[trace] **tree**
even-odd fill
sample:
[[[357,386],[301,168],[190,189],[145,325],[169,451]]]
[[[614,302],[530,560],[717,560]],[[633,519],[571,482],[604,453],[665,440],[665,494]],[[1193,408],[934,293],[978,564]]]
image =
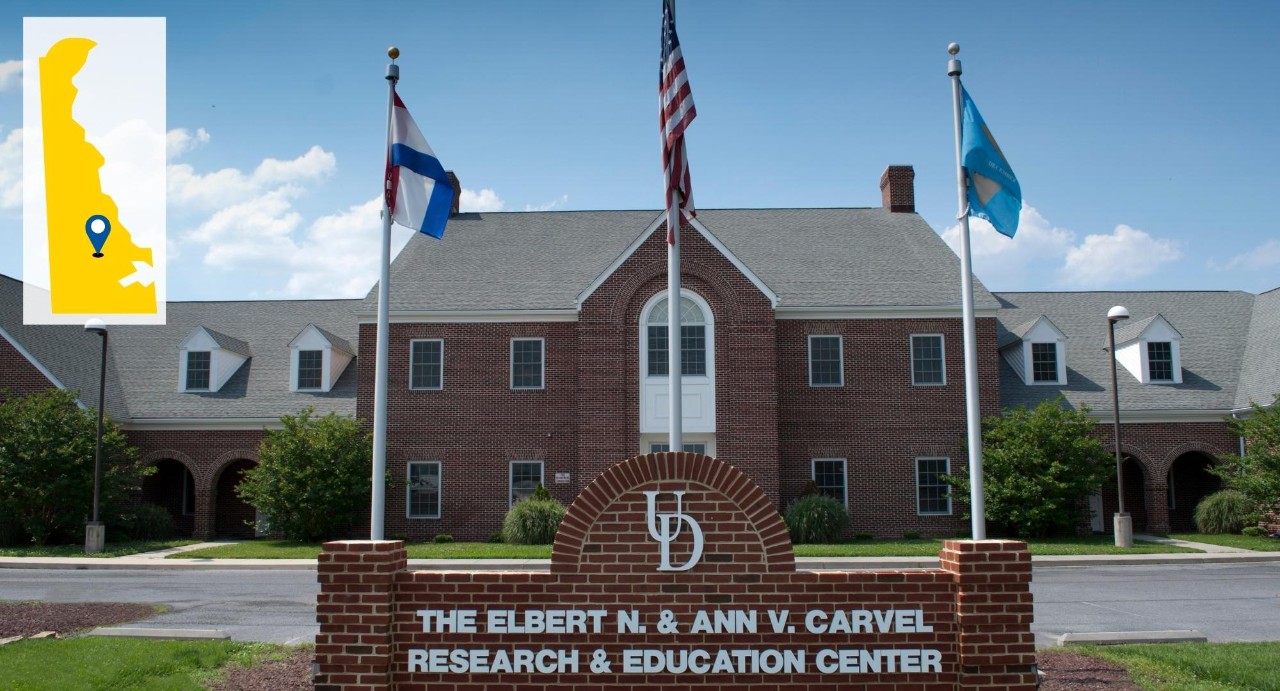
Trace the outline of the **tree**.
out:
[[[1112,457],[1092,434],[1096,425],[1087,415],[1087,409],[1069,410],[1060,399],[1043,402],[1033,409],[1022,407],[1005,410],[1002,416],[989,417],[983,421],[984,495],[987,520],[994,524],[993,531],[1023,537],[1041,537],[1057,533],[1072,533],[1081,522],[1083,500],[1113,475]],[[952,486],[966,493],[970,490],[968,478],[948,478]]]
[[[50,388],[44,392],[9,399],[0,404],[0,523],[9,523],[8,532],[38,544],[63,541],[72,542],[83,534],[83,526],[92,515],[96,429],[96,410],[80,408],[73,393]],[[114,424],[105,420],[102,447],[103,474],[100,491],[100,514],[103,518],[119,508],[129,492],[137,491],[144,472],[139,464],[137,452]]]
[[[314,409],[308,408],[293,416],[282,416],[283,429],[269,431],[260,448],[258,466],[248,471],[235,491],[240,497],[270,518],[271,529],[281,531],[286,538],[301,541],[313,541],[333,537],[353,523],[370,496],[370,468],[371,448],[369,435],[361,431],[360,422],[331,413],[319,418],[313,417]]]
[[[1240,492],[1263,513],[1272,512],[1280,503],[1280,395],[1276,395],[1275,403],[1265,408],[1255,404],[1251,414],[1240,418],[1229,418],[1227,422],[1235,433],[1246,440],[1245,454],[1242,458],[1232,455],[1220,457],[1220,465],[1212,469],[1230,488]]]

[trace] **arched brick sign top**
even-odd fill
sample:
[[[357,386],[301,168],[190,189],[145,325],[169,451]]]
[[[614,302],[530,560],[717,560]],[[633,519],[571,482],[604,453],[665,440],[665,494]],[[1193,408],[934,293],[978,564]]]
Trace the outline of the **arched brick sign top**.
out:
[[[611,466],[579,494],[563,520],[553,548],[551,568],[552,573],[654,572],[661,560],[659,545],[650,535],[647,492],[655,491],[655,513],[675,512],[679,491],[679,512],[696,522],[705,539],[698,569],[727,573],[786,573],[795,571],[794,554],[786,526],[765,493],[737,467],[705,455],[683,452],[665,452],[638,456]],[[683,565],[692,557],[693,535],[683,522],[682,529],[669,546],[669,563]]]

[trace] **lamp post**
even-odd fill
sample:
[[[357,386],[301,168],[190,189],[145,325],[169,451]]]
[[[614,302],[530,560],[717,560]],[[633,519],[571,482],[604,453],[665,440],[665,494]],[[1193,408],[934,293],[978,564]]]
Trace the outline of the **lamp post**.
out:
[[[1121,441],[1115,345],[1115,322],[1130,318],[1129,310],[1122,306],[1114,306],[1108,311],[1107,318],[1108,322],[1110,367],[1113,413],[1113,418],[1118,505],[1113,524],[1116,547],[1133,548],[1132,517],[1124,509],[1124,486],[1122,470]]]
[[[85,323],[85,330],[99,335],[102,339],[101,360],[95,448],[92,520],[86,525],[85,540],[85,553],[90,554],[102,552],[105,544],[105,526],[100,520],[99,510],[100,500],[102,443],[105,397],[105,383],[107,360],[108,337],[107,326],[103,320],[94,318]]]

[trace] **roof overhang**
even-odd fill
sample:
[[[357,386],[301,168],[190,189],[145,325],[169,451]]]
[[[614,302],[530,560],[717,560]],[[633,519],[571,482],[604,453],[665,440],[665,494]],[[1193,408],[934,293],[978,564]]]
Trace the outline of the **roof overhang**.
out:
[[[500,323],[523,322],[573,322],[578,320],[578,309],[562,309],[498,310],[424,310],[391,312],[388,317],[389,323]],[[357,313],[357,321],[361,324],[377,323],[376,313]]]
[[[1132,410],[1126,409],[1122,406],[1120,412],[1120,422],[1124,424],[1163,423],[1222,422],[1234,412],[1227,409],[1138,409]],[[1111,422],[1113,418],[1111,410],[1100,410],[1090,409],[1087,414],[1089,418],[1099,422]]]
[[[842,319],[913,319],[958,318],[962,317],[962,305],[927,305],[919,306],[905,305],[901,306],[871,305],[872,306],[816,307],[777,307],[775,311],[776,319],[811,320]],[[995,317],[999,310],[995,308],[975,309],[975,317]]]

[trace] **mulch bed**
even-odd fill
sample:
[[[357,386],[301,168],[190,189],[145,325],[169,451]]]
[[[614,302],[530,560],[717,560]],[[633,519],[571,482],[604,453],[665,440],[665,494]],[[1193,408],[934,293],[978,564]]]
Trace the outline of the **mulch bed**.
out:
[[[1123,667],[1101,659],[1087,656],[1068,650],[1038,651],[1037,658],[1040,670],[1046,674],[1047,678],[1040,691],[1082,691],[1094,689],[1103,689],[1107,691],[1140,691],[1140,687],[1132,682],[1129,674]]]
[[[295,651],[284,661],[259,662],[253,668],[244,668],[237,665],[229,665],[222,668],[223,680],[209,687],[214,691],[309,691],[312,687],[312,672],[313,650],[309,648],[303,648]]]
[[[0,639],[15,636],[30,636],[46,631],[55,631],[61,636],[83,629],[130,622],[156,615],[156,609],[150,605],[130,603],[60,603],[38,602],[0,602]]]

